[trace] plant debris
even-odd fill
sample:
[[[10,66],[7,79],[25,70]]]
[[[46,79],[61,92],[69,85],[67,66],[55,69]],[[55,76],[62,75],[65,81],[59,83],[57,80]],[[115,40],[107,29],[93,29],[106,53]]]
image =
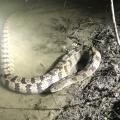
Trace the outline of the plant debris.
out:
[[[71,94],[73,94],[73,98],[70,103],[70,106],[74,106],[72,107],[65,107],[61,113],[54,119],[57,120],[120,120],[120,49],[119,45],[118,45],[114,34],[111,27],[109,26],[106,28],[101,28],[95,32],[93,36],[92,35],[92,40],[93,46],[95,46],[101,53],[102,57],[102,61],[98,71],[95,74],[92,78],[90,83],[89,83],[82,91],[80,87],[75,91]]]

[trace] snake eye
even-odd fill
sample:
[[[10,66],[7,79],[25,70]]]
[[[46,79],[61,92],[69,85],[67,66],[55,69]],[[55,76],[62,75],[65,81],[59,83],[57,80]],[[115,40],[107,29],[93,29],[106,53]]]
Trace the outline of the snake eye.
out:
[[[45,77],[47,79],[51,78],[51,75],[50,74],[46,74]]]

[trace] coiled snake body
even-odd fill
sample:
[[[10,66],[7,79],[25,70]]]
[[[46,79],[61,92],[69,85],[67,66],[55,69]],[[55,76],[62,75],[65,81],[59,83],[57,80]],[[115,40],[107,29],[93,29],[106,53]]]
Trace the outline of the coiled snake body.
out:
[[[74,47],[71,49],[64,55],[63,56],[54,67],[54,68],[45,74],[41,76],[37,76],[30,78],[21,77],[17,75],[15,75],[12,71],[11,62],[10,64],[9,55],[8,43],[7,39],[4,39],[5,34],[5,30],[7,33],[7,21],[6,23],[1,25],[0,28],[0,63],[1,61],[0,72],[1,80],[2,84],[6,86],[11,90],[21,93],[34,94],[34,93],[37,94],[41,93],[51,86],[52,85],[53,85],[51,88],[51,92],[55,92],[60,90],[67,86],[77,82],[80,80],[83,80],[90,76],[96,71],[99,66],[101,60],[101,56],[99,52],[94,48],[90,49],[91,55],[91,57],[85,68],[76,74],[77,79],[74,78],[76,77],[68,77],[77,72],[72,70],[77,66],[78,61],[80,60],[81,54],[80,55],[81,50],[79,45]]]

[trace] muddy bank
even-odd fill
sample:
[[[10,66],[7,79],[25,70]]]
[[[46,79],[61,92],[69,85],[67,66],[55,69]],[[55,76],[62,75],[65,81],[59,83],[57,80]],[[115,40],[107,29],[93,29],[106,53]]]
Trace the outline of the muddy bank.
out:
[[[89,120],[118,120],[120,119],[119,115],[120,117],[120,48],[117,43],[116,40],[113,30],[114,29],[110,26],[106,26],[102,27],[102,25],[94,34],[91,39],[92,39],[92,43],[101,53],[102,57],[102,61],[98,71],[95,74],[91,79],[91,80],[81,91],[81,87],[78,86],[76,90],[74,90],[72,100],[71,100],[69,105],[64,108],[63,112],[56,117],[56,120],[67,120],[65,119],[74,120]]]

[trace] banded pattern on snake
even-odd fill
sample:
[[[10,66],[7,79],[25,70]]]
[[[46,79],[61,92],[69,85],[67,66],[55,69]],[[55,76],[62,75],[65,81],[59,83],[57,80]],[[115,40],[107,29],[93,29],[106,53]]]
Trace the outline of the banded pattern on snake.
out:
[[[90,49],[91,54],[92,53],[89,61],[84,69],[76,74],[77,79],[76,80],[74,76],[76,71],[75,69],[79,60],[80,60],[81,54],[81,49],[79,45],[72,48],[65,54],[62,56],[54,67],[54,68],[45,74],[41,76],[37,76],[30,78],[21,77],[17,75],[16,76],[12,70],[12,69],[10,61],[10,57],[8,45],[8,41],[9,40],[5,39],[5,34],[7,34],[9,32],[7,28],[7,23],[6,21],[4,25],[3,23],[0,27],[0,64],[1,62],[0,71],[1,81],[3,85],[7,86],[9,89],[20,93],[35,94],[39,94],[43,92],[52,85],[54,85],[50,88],[51,92],[55,92],[60,90],[67,86],[77,82],[80,80],[83,80],[90,76],[96,71],[99,66],[101,60],[101,56],[99,52],[94,48]],[[71,76],[72,74],[72,78]]]

